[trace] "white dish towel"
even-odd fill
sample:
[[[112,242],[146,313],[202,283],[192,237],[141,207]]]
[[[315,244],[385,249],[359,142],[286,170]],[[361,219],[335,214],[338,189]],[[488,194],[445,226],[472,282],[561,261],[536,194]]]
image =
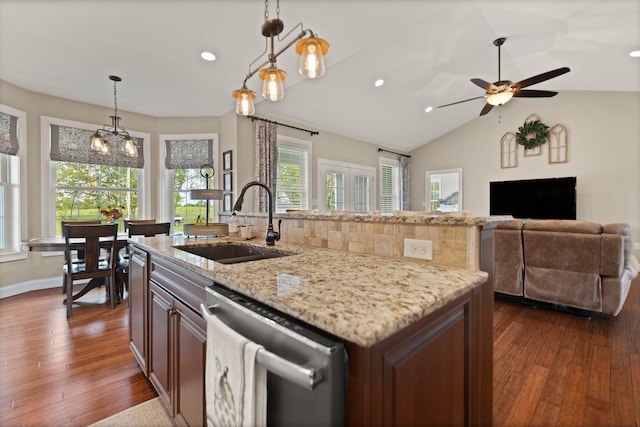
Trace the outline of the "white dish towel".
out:
[[[266,369],[256,362],[256,353],[263,347],[247,339],[230,328],[215,316],[211,315],[207,321],[207,341],[205,379],[207,426],[212,427],[266,427]]]

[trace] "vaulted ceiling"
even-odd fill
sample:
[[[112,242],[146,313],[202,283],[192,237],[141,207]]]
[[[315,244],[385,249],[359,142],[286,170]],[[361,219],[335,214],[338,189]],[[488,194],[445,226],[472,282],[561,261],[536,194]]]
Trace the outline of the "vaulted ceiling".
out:
[[[256,114],[408,152],[472,120],[491,120],[497,109],[478,119],[485,99],[479,99],[425,113],[425,108],[483,95],[483,90],[469,81],[472,77],[492,82],[498,80],[498,52],[492,41],[498,37],[508,38],[502,48],[501,78],[516,81],[567,65],[571,72],[530,88],[561,91],[640,91],[640,58],[631,58],[628,52],[640,49],[640,2],[636,0],[457,0],[387,1],[343,0],[337,1],[281,0],[279,13],[287,32],[300,22],[330,43],[325,76],[318,80],[303,80],[297,73],[298,56],[292,47],[278,58],[278,65],[289,73],[285,85],[285,99],[277,103],[257,102]],[[265,3],[259,0],[91,0],[0,0],[0,79],[30,90],[112,108],[113,90],[108,74],[119,75],[123,80],[118,86],[118,109],[160,117],[222,116],[235,107],[231,92],[240,87],[251,62],[264,51],[265,42],[259,31],[264,20]],[[247,84],[260,97],[262,81],[255,75]],[[218,56],[215,62],[204,62],[199,54],[207,49]],[[537,104],[545,100],[517,98],[510,102]],[[270,18],[276,17],[276,0],[270,0]],[[373,87],[376,79],[384,79],[384,86]]]

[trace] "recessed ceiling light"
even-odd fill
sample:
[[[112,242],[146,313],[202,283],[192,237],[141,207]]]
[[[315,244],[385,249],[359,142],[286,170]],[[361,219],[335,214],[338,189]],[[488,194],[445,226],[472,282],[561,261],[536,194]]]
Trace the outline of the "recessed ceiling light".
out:
[[[630,56],[635,58],[640,57],[640,50],[634,50],[629,53]]]
[[[384,84],[384,80],[383,79],[379,79],[375,81],[374,85],[375,87],[379,87],[383,85]]]
[[[433,107],[432,106],[428,106],[424,109],[426,110],[424,111],[428,113],[433,111]]]
[[[215,54],[212,53],[207,51],[205,51],[200,54],[201,58],[207,61],[215,61],[216,57]]]

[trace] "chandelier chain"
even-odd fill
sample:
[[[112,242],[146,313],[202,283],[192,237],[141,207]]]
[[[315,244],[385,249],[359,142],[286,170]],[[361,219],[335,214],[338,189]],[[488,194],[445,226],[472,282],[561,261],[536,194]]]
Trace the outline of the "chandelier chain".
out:
[[[265,0],[265,7],[264,16],[265,22],[269,20],[269,0]],[[277,0],[276,3],[276,15],[277,19],[279,19],[280,9],[279,0]]]

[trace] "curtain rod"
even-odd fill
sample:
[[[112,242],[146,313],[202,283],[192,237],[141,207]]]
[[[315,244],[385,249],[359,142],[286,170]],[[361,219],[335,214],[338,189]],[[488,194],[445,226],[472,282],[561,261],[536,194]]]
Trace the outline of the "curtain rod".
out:
[[[249,118],[253,121],[258,120],[290,128],[310,133],[311,136],[318,135],[319,135],[319,131],[313,131],[306,129],[286,124],[255,116],[246,116]]]
[[[411,156],[409,155],[395,152],[380,148],[378,148],[378,152],[386,152],[400,156],[408,158],[411,158]]]

